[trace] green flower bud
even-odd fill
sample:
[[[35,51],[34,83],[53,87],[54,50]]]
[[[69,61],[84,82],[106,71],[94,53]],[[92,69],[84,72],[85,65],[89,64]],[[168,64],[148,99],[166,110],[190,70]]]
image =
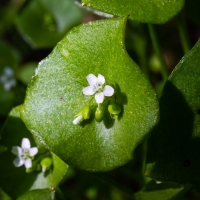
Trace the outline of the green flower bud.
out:
[[[90,106],[85,106],[82,110],[81,109],[77,115],[75,115],[75,119],[73,120],[73,124],[77,124],[83,121],[84,120],[89,119],[91,114],[91,110]]]
[[[119,105],[115,102],[113,103],[112,103],[108,106],[108,110],[110,114],[114,115],[118,115],[121,111],[121,106]]]
[[[37,161],[33,161],[32,163],[32,167],[30,168],[26,168],[26,173],[30,173],[38,171],[41,171],[41,167],[40,164],[37,163]]]
[[[110,114],[110,117],[113,119],[117,119],[118,118],[118,114]]]
[[[82,115],[84,120],[89,119],[90,118],[91,110],[90,106],[86,106],[80,111],[82,111]]]
[[[103,119],[105,115],[105,111],[106,111],[104,106],[100,105],[99,105],[96,110],[95,113],[95,119],[97,122],[101,122]]]
[[[42,159],[40,163],[42,167],[42,172],[45,172],[50,169],[50,168],[53,163],[52,158],[48,157],[47,157],[43,159]]]
[[[112,119],[117,119],[119,114],[121,111],[121,106],[116,103],[115,101],[114,103],[112,103],[108,106],[108,110]]]

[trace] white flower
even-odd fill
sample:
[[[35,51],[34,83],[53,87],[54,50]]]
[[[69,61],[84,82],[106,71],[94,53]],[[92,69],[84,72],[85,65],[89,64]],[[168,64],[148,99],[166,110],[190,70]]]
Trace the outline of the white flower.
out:
[[[15,146],[13,146],[11,152],[17,156],[17,158],[13,161],[13,165],[14,163],[15,167],[19,167],[23,165],[25,165],[26,168],[31,168],[32,166],[32,162],[31,158],[37,154],[38,152],[38,148],[36,147],[31,148],[30,142],[28,138],[23,138],[22,140],[21,147]]]
[[[4,87],[5,90],[8,91],[14,86],[16,85],[16,81],[14,77],[14,73],[13,69],[9,67],[5,67],[3,73],[4,74],[0,76],[0,82],[3,83]]]
[[[163,182],[159,181],[156,181],[156,184],[161,184]]]
[[[99,73],[97,78],[94,74],[89,74],[86,78],[89,84],[90,85],[82,89],[83,94],[88,95],[94,95],[95,93],[95,99],[98,104],[103,102],[104,98],[104,96],[108,96],[109,97],[113,95],[114,94],[114,90],[111,86],[107,85],[104,88],[103,86],[105,82],[105,77],[100,74]]]

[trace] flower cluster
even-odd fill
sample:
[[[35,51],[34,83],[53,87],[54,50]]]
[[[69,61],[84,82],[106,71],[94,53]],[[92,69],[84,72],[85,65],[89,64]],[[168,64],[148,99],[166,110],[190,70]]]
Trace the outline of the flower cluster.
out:
[[[14,86],[16,85],[16,81],[14,77],[14,70],[13,72],[12,68],[8,67],[5,67],[3,73],[4,74],[0,76],[0,82],[3,83],[4,87],[5,90],[8,91]]]
[[[105,85],[105,77],[100,74],[99,73],[97,78],[94,74],[89,74],[86,78],[88,82],[89,86],[86,87],[82,89],[83,94],[86,95],[93,95],[95,96],[95,100],[98,105],[94,114],[95,114],[95,118],[97,122],[101,122],[106,115],[107,112],[109,112],[112,119],[117,119],[119,114],[121,111],[121,106],[116,103],[113,99],[108,99],[108,100],[104,102],[104,97],[110,97],[114,95],[114,88],[108,85]],[[79,113],[75,115],[75,119],[73,120],[73,124],[78,124],[84,120],[85,120],[90,118],[91,110],[91,106],[86,106],[78,112]]]

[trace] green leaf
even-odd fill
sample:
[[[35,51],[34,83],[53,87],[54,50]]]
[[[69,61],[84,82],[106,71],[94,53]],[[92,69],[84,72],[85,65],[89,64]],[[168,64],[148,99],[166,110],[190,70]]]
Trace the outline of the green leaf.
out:
[[[177,185],[178,184],[161,183],[157,183],[153,180],[151,180],[151,181],[147,183],[144,189],[139,192],[134,194],[134,199],[139,200],[170,200],[181,200],[189,200],[189,198],[186,198],[186,193],[188,193],[188,188],[185,188],[184,190],[183,186]]]
[[[2,73],[2,68],[6,66],[12,67],[12,68],[16,66],[20,58],[19,57],[19,53],[10,45],[5,42],[1,41],[0,42],[0,73]]]
[[[22,121],[19,116],[19,112],[20,106],[13,109],[10,114],[2,129],[1,133],[1,137],[0,144],[6,146],[8,150],[0,154],[0,162],[1,160],[0,169],[0,187],[14,199],[29,190],[47,188],[52,186],[56,187],[59,183],[67,170],[68,166],[55,155],[51,154],[53,161],[53,165],[52,170],[48,171],[48,173],[43,174],[42,172],[26,173],[26,170],[24,166],[18,168],[14,166],[13,162],[16,157],[11,151],[13,146],[21,146],[22,138],[29,138],[31,143],[31,147],[38,147],[40,155],[46,155],[48,152],[40,142],[34,138],[30,132],[27,129]],[[34,160],[39,159],[36,155]]]
[[[180,12],[184,4],[184,0],[153,0],[149,1],[143,0],[126,0],[126,2],[119,0],[82,0],[83,4],[83,5],[91,7],[95,9],[100,10],[104,12],[119,16],[123,16],[129,14],[130,14],[130,19],[134,21],[145,23],[161,24],[166,22],[173,18],[176,14]]]
[[[3,191],[0,187],[0,199],[3,200],[13,200]]]
[[[199,65],[200,61],[200,40],[197,43],[189,53],[185,55],[176,67],[166,82],[160,101],[160,121],[157,128],[155,128],[151,137],[149,138],[148,143],[147,162],[146,175],[160,181],[182,183],[200,183],[200,158],[199,154],[200,138],[200,86],[200,69]]]
[[[155,93],[150,84],[139,68],[130,58],[125,50],[124,43],[124,32],[126,21],[126,17],[123,18],[103,20],[91,22],[72,29],[66,37],[60,42],[49,56],[40,63],[35,75],[29,85],[25,101],[21,111],[22,118],[29,130],[35,135],[52,151],[68,164],[84,170],[95,171],[107,171],[122,165],[132,159],[132,153],[136,146],[147,138],[149,132],[157,122],[158,109],[158,105]],[[115,96],[119,105],[123,108],[117,120],[111,119],[109,114],[105,116],[103,122],[98,122],[94,119],[94,115],[97,105],[94,100],[94,96],[84,96],[81,90],[88,85],[86,76],[91,73],[95,75],[102,74],[105,78],[106,82],[115,88]],[[81,109],[89,104],[92,104],[93,110],[89,120],[85,120],[79,125],[73,125],[74,118]]]
[[[7,150],[7,147],[0,145],[0,153],[1,153]]]
[[[16,21],[16,25],[19,31],[27,42],[31,45],[36,48],[47,48],[55,46],[58,41],[74,26],[79,24],[81,21],[82,15],[79,8],[75,6],[71,0],[56,0],[58,1],[50,0],[32,0],[25,8],[19,16]]]
[[[48,188],[49,189],[39,189],[30,191],[24,194],[18,198],[16,199],[19,200],[55,200],[55,190],[52,190]]]
[[[20,66],[17,72],[17,78],[26,85],[28,85],[28,83],[29,83],[31,79],[34,74],[35,70],[37,66],[37,63],[33,62],[29,63],[27,63],[22,66]]]

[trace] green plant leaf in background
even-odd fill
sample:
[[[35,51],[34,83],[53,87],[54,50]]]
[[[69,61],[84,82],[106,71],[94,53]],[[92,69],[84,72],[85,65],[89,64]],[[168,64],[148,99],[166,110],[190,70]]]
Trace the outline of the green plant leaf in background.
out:
[[[24,166],[17,168],[14,166],[13,162],[16,156],[10,152],[13,146],[20,146],[21,144],[22,138],[29,138],[32,147],[38,146],[39,152],[45,154],[47,150],[44,147],[39,141],[35,139],[32,135],[27,129],[22,121],[19,116],[19,112],[20,106],[13,109],[10,114],[1,131],[1,136],[0,145],[7,146],[8,150],[0,154],[0,162],[1,160],[0,169],[0,187],[8,194],[13,198],[15,198],[29,190],[47,188],[52,186],[56,187],[59,183],[64,175],[68,167],[64,162],[59,159],[56,155],[52,154],[53,164],[53,168],[46,174],[40,172],[26,173],[26,170]],[[34,160],[37,158],[36,156]]]
[[[147,161],[146,175],[160,181],[180,183],[200,183],[200,158],[199,154],[200,150],[200,80],[200,40],[197,43],[189,53],[185,55],[176,67],[166,82],[160,101],[160,121],[157,127],[156,127],[148,141]]]
[[[39,189],[35,190],[29,191],[18,198],[16,199],[19,200],[55,200],[55,190],[47,189]]]
[[[7,150],[7,147],[0,145],[0,153],[1,153]]]
[[[137,145],[143,141],[148,137],[148,133],[154,126],[157,122],[158,110],[158,105],[156,95],[149,82],[136,64],[130,58],[125,50],[124,41],[124,33],[127,17],[122,18],[102,20],[96,21],[81,25],[72,29],[47,58],[40,63],[28,87],[25,102],[21,110],[21,115],[23,120],[30,131],[36,136],[53,152],[68,164],[84,170],[93,171],[107,171],[122,165],[132,159],[132,154]],[[112,85],[116,91],[115,95],[117,100],[123,108],[117,120],[112,119],[107,115],[102,122],[95,121],[93,110],[89,120],[85,120],[81,125],[73,125],[74,116],[84,107],[88,105],[91,98],[82,94],[82,89],[87,86],[86,76],[91,73],[95,75],[101,74],[105,76],[106,82]]]
[[[134,194],[134,198],[137,200],[178,200],[189,200],[194,198],[191,198],[191,193],[193,188],[189,185],[188,185],[184,187],[181,185],[169,183],[165,183],[157,182],[153,180],[149,180],[151,181],[148,181],[145,187],[140,191]]]
[[[17,76],[18,80],[20,80],[23,84],[28,85],[28,83],[29,83],[31,79],[34,74],[35,70],[37,66],[37,63],[33,62],[29,62],[31,63],[27,63],[19,67],[19,68],[17,72]]]
[[[3,200],[13,200],[3,191],[0,187],[0,199]]]
[[[32,0],[24,9],[18,17],[16,21],[16,25],[19,31],[28,43],[35,48],[50,48],[55,46],[58,41],[62,39],[62,38],[72,27],[81,23],[82,18],[82,14],[79,8],[75,6],[71,0],[56,0],[58,1],[50,0]]]
[[[130,18],[134,21],[145,23],[161,24],[166,22],[173,18],[176,14],[180,12],[184,4],[184,0],[153,0],[149,1],[143,0],[126,0],[126,2],[119,0],[82,0],[84,6],[85,5],[91,7],[95,9],[115,15],[119,16],[123,16],[127,14],[130,14]]]

